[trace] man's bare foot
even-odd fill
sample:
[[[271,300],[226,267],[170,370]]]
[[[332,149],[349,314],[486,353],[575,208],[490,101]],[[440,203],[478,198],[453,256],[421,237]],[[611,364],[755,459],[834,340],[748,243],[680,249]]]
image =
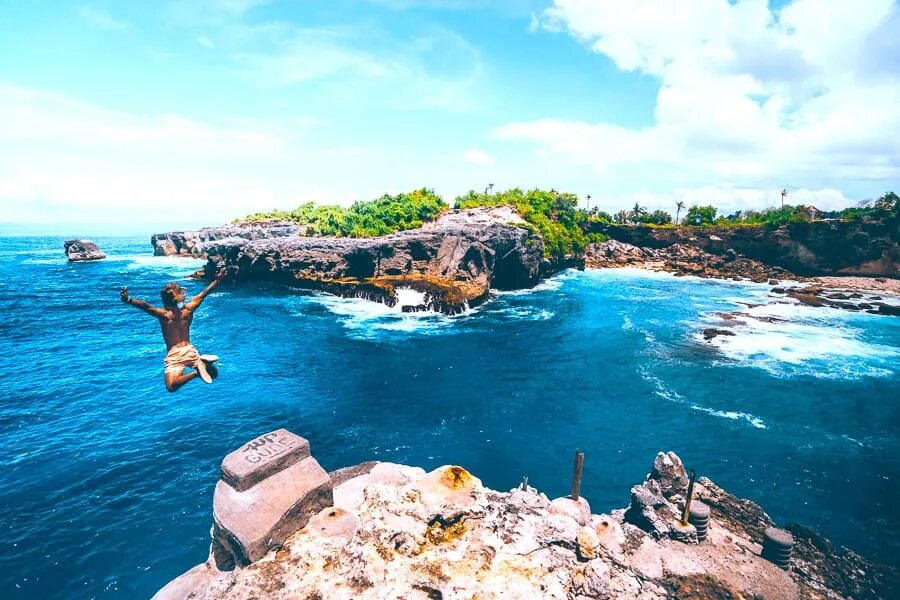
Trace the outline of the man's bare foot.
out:
[[[198,360],[195,365],[195,368],[200,378],[204,383],[211,384],[212,382],[212,377],[208,371],[207,364],[202,360]]]
[[[213,380],[217,378],[219,373],[217,366],[213,362],[204,360],[205,367],[209,375]]]
[[[208,354],[203,354],[198,357],[203,361],[207,363],[207,364],[216,362],[219,358],[218,355]]]

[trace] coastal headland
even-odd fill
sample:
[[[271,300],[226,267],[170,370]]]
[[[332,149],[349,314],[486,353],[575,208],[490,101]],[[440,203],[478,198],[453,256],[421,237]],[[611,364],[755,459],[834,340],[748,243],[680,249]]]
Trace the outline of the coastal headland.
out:
[[[595,515],[585,497],[550,499],[526,482],[506,493],[490,489],[464,467],[448,465],[427,473],[419,467],[371,462],[325,474],[309,453],[308,442],[282,429],[268,436],[290,441],[304,451],[293,460],[246,468],[266,471],[249,487],[232,488],[234,466],[244,454],[257,452],[266,435],[229,455],[223,463],[223,479],[216,487],[213,536],[209,559],[169,583],[155,595],[156,600],[250,598],[503,598],[812,598],[889,598],[899,590],[896,568],[873,564],[846,548],[837,548],[813,531],[793,523],[780,530],[762,508],[749,500],[737,498],[702,476],[694,484],[677,454],[659,452],[645,481],[632,487],[628,507]],[[288,475],[295,495],[288,495],[279,481]],[[682,522],[686,498],[691,498],[689,523]],[[246,507],[265,507],[263,518]]]
[[[816,276],[829,276],[812,287],[794,289],[787,295],[802,303],[896,315],[896,306],[877,294],[897,295],[893,283],[900,274],[900,220],[888,219],[793,221],[779,226],[761,225],[708,226],[653,226],[642,224],[616,224],[588,219],[565,218],[565,211],[555,206],[536,214],[526,202],[472,207],[458,200],[456,209],[443,208],[419,226],[374,237],[331,236],[317,233],[315,227],[287,220],[249,220],[222,227],[157,234],[150,239],[156,255],[204,257],[209,261],[201,276],[210,276],[223,264],[237,281],[265,280],[350,297],[361,297],[411,312],[432,311],[456,315],[489,299],[490,289],[526,289],[564,268],[604,268],[628,266],[692,276],[750,281],[778,286],[783,280],[809,282]],[[873,292],[862,302],[837,302],[846,290]],[[854,276],[844,287],[841,277]],[[561,205],[575,215],[570,203]]]

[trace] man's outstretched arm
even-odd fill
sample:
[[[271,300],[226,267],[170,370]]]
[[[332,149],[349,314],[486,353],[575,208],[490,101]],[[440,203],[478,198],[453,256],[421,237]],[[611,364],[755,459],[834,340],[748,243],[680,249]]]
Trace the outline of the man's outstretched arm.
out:
[[[215,279],[203,290],[184,305],[187,310],[192,311],[196,310],[211,291],[216,288],[226,275],[227,272],[225,268],[220,268],[216,275]]]
[[[151,305],[148,302],[138,299],[131,298],[128,293],[126,286],[120,289],[120,295],[121,301],[137,308],[155,317],[159,317],[165,314],[162,310]]]

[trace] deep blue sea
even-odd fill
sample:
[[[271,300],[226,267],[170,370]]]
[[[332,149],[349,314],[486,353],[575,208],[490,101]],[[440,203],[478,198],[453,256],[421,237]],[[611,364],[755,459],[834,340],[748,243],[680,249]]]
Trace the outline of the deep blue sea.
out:
[[[119,286],[154,303],[164,283],[179,279],[194,293],[203,285],[185,278],[199,263],[188,259],[152,257],[148,238],[95,238],[110,258],[99,263],[67,264],[60,238],[0,238],[0,558],[0,598],[144,598],[207,556],[213,491],[222,457],[244,441],[282,426],[310,439],[314,456],[329,470],[373,459],[424,466],[462,464],[491,487],[509,490],[527,474],[530,483],[553,497],[568,493],[574,449],[586,451],[583,491],[596,513],[627,505],[630,487],[644,478],[658,450],[676,450],[688,465],[733,493],[758,501],[778,523],[799,521],[869,557],[896,565],[900,536],[900,318],[787,305],[753,307],[767,295],[768,286],[697,280],[623,270],[564,273],[525,293],[506,293],[463,317],[404,315],[377,304],[303,293],[280,286],[223,286],[207,299],[194,320],[193,340],[201,352],[220,354],[220,377],[210,386],[194,380],[174,395],[164,389],[162,360],[165,350],[156,321],[119,301]],[[699,338],[720,310],[789,321],[750,319],[738,334],[712,346]]]

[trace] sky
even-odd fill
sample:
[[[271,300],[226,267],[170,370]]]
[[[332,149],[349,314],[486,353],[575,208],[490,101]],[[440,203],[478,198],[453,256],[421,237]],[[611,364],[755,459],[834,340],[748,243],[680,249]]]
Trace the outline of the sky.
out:
[[[788,201],[832,210],[900,188],[900,8],[893,0],[679,0],[148,0],[140,2],[0,0],[0,228],[23,225],[115,232],[220,224],[248,213],[295,206],[305,201],[344,204],[422,187],[432,188],[449,200],[472,189],[543,188],[571,192],[610,212],[635,204],[674,211],[675,202],[716,205],[723,212],[778,205],[782,187],[789,191]]]

